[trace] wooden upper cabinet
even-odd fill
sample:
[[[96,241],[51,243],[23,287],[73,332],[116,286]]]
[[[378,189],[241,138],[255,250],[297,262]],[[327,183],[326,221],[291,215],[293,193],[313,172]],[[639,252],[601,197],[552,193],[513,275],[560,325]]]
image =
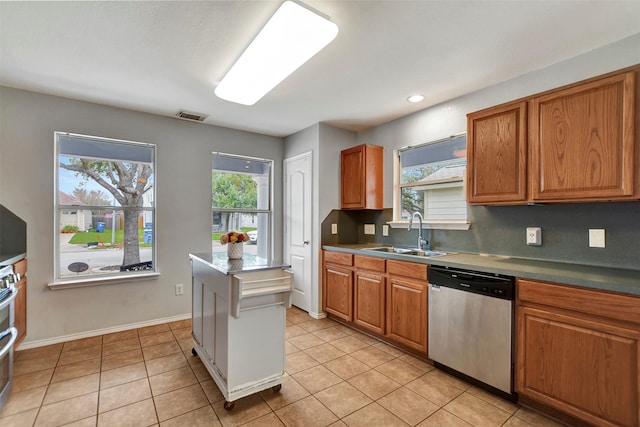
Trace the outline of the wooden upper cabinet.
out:
[[[341,209],[383,209],[383,147],[364,144],[341,151]]]
[[[532,159],[532,200],[570,200],[631,198],[634,194],[634,118],[635,72],[627,72],[533,98],[531,111],[532,123],[531,129]]]
[[[527,97],[517,101],[469,114],[467,130],[468,163],[467,170],[467,197],[470,204],[511,204],[622,200],[640,200],[640,129],[636,129],[640,100],[640,89],[635,82],[640,71],[640,65],[624,70]]]
[[[470,204],[495,204],[521,202],[525,202],[527,198],[527,135],[526,125],[527,103],[523,101],[511,104],[499,106],[469,114],[467,118],[468,122],[468,130],[467,147],[468,153],[467,176],[467,197]]]

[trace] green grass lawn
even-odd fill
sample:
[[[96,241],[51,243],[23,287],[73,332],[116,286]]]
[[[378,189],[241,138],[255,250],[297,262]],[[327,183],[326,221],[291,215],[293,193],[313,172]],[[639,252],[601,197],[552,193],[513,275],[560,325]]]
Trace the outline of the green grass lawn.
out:
[[[112,229],[105,229],[104,232],[99,233],[95,231],[79,232],[75,233],[69,243],[74,244],[85,244],[93,242],[101,242],[105,244],[111,244],[112,240]],[[115,244],[119,244],[123,242],[124,231],[119,229],[120,230],[115,230]],[[140,247],[148,247],[152,245],[148,244],[144,244],[144,228],[138,229]],[[223,233],[221,232],[214,232],[212,235],[212,240],[219,241],[220,237]],[[257,229],[254,227],[243,227],[242,230],[244,233]]]
[[[75,233],[69,243],[74,244],[85,244],[93,242],[101,242],[105,244],[111,244],[112,240],[112,229],[105,229],[105,231],[100,233],[95,231],[79,232]],[[124,230],[115,230],[115,238],[114,243],[119,244],[123,242],[124,238]],[[152,244],[144,244],[144,229],[140,228],[138,231],[140,246],[143,247],[150,247]]]

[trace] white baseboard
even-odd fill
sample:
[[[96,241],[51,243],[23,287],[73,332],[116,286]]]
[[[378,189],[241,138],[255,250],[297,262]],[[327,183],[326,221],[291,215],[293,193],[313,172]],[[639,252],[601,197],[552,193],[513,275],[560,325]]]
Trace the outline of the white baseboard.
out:
[[[326,312],[322,312],[318,313],[309,311],[308,314],[310,316],[315,319],[320,319],[328,317]]]
[[[112,327],[83,332],[79,333],[56,337],[39,340],[22,342],[16,350],[25,350],[79,339],[97,336],[134,329],[188,319],[191,319],[191,313],[186,314],[140,322]]]

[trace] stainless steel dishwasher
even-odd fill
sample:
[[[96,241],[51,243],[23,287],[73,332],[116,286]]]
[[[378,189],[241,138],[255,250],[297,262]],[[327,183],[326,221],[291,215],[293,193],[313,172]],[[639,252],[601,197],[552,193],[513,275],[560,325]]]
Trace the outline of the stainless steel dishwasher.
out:
[[[479,381],[480,385],[504,397],[513,398],[513,350],[514,299],[515,289],[513,277],[445,267],[430,266],[428,272],[429,289],[428,302],[428,355],[439,368],[474,382]]]

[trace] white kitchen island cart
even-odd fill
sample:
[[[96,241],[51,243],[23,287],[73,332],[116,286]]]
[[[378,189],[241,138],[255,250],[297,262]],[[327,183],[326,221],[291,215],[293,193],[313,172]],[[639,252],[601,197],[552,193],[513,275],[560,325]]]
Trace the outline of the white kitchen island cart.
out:
[[[290,295],[292,283],[292,274],[286,270],[289,266],[276,261],[265,260],[246,253],[241,260],[228,260],[226,252],[218,254],[191,254],[192,272],[192,318],[193,354],[200,358],[225,398],[224,409],[232,409],[236,400],[271,387],[276,392],[280,390],[285,360],[285,334],[286,310],[290,305]]]

